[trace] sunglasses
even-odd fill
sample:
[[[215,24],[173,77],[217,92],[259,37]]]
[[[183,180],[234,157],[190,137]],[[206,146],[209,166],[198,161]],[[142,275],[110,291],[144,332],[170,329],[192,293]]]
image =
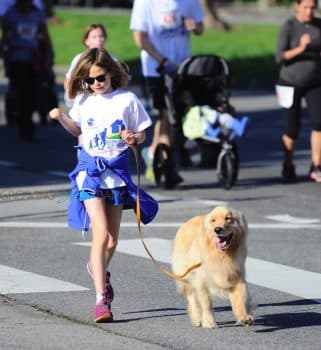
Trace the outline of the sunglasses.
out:
[[[89,85],[90,85],[94,84],[95,80],[98,82],[105,82],[107,78],[107,74],[103,74],[105,75],[101,75],[94,77],[89,77],[85,79],[85,82]]]

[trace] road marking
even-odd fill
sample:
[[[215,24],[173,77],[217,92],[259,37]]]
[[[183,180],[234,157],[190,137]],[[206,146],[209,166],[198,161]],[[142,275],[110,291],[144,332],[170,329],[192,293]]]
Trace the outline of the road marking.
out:
[[[300,218],[296,217],[286,214],[280,214],[282,215],[278,215],[266,216],[266,218],[273,220],[287,223],[298,224],[313,224],[320,223],[320,219],[304,218]]]
[[[247,281],[253,284],[291,294],[301,298],[313,300],[321,304],[321,274],[307,271],[258,259],[248,257],[246,263]],[[145,242],[156,260],[165,263],[171,264],[171,246],[172,242],[170,240],[155,238],[146,238]],[[127,240],[119,240],[117,248],[118,252],[150,259],[143,247],[140,239],[129,239]],[[83,246],[90,246],[90,242],[81,242],[73,244]]]
[[[18,165],[18,163],[10,161],[2,160],[0,160],[0,165],[3,166],[10,167],[14,167]]]
[[[34,293],[47,292],[58,292],[81,291],[90,290],[84,287],[60,280],[44,276],[30,272],[21,270],[3,265],[0,265],[0,294]]]
[[[321,230],[321,224],[313,223],[300,224],[292,223],[248,223],[250,229],[286,229],[303,229],[303,228],[315,230]],[[2,221],[0,224],[0,228],[68,228],[67,223],[48,222],[14,221]],[[159,223],[155,222],[153,223],[149,223],[147,227],[158,228],[177,228],[181,226],[184,222]],[[136,222],[121,223],[121,227],[135,227],[137,226]]]
[[[68,172],[56,171],[45,171],[44,174],[45,174],[58,177],[68,178],[69,174]]]

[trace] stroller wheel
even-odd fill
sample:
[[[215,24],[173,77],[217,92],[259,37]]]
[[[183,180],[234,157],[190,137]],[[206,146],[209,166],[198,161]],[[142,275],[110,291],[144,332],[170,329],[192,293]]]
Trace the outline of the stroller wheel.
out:
[[[229,189],[234,185],[237,179],[239,166],[239,161],[237,152],[234,152],[233,149],[229,151],[224,151],[219,155],[217,172],[218,176],[218,180],[221,187],[228,190]]]

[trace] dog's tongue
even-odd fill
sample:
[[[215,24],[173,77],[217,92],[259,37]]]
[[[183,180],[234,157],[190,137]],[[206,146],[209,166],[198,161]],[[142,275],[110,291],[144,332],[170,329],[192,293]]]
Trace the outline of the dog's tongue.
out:
[[[215,240],[215,244],[218,250],[224,250],[225,247],[227,243],[226,240],[222,239],[224,238],[216,237]]]

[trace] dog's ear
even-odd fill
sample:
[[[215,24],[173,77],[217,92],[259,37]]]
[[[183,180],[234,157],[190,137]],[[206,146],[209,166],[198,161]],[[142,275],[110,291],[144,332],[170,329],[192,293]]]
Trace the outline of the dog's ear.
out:
[[[245,235],[247,235],[248,231],[248,226],[247,221],[245,217],[242,212],[238,211],[239,210],[232,209],[232,215],[233,217],[237,222],[239,226]]]

